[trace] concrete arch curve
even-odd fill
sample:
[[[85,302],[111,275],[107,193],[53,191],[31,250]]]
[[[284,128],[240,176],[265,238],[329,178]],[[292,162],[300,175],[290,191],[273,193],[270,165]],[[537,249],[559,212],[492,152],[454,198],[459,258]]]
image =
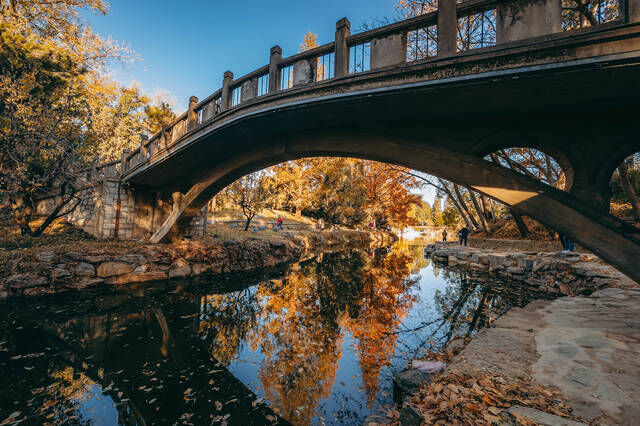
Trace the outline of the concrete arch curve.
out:
[[[561,169],[565,177],[565,182],[564,191],[570,191],[574,183],[576,176],[576,169],[573,164],[576,160],[572,160],[566,151],[558,150],[554,144],[541,143],[528,139],[523,139],[509,143],[510,139],[504,141],[494,142],[484,147],[479,156],[485,158],[489,155],[504,149],[509,149],[524,148],[536,150],[549,156],[552,160],[556,162]],[[578,174],[583,169],[578,168]]]
[[[292,134],[281,134],[273,139],[267,137],[251,145],[238,150],[200,173],[197,181],[186,192],[174,193],[172,211],[152,236],[151,241],[158,242],[179,237],[185,227],[211,197],[241,176],[284,161],[306,157],[323,156],[344,156],[388,162],[418,170],[461,184],[470,186],[482,193],[569,236],[634,279],[640,280],[640,239],[635,229],[606,213],[584,202],[573,194],[564,192],[470,154],[457,151],[441,146],[428,145],[419,140],[405,139],[395,136],[337,129],[328,129],[324,131],[302,131]]]
[[[624,160],[630,156],[640,152],[640,137],[638,137],[633,140],[623,139],[619,144],[615,154],[610,157],[607,162],[605,161],[598,176],[599,180],[608,184],[611,180],[616,170],[623,160]]]

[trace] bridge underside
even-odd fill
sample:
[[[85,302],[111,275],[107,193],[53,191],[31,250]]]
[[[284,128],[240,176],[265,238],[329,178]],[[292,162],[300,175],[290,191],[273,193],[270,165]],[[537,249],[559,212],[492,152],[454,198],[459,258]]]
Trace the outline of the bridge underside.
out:
[[[346,156],[383,161],[416,169],[475,189],[569,236],[636,280],[640,282],[640,242],[637,231],[608,214],[608,185],[612,173],[623,158],[640,149],[636,123],[640,96],[640,62],[623,58],[595,64],[585,63],[553,69],[546,67],[508,70],[489,74],[381,89],[366,89],[349,95],[335,94],[307,101],[303,100],[243,115],[187,135],[193,140],[156,163],[126,178],[141,195],[141,211],[145,200],[165,200],[160,211],[154,202],[139,219],[138,228],[155,242],[179,237],[186,225],[211,197],[236,179],[250,172],[288,160],[312,156]],[[552,155],[564,169],[570,184],[569,193],[557,190],[481,159],[489,153],[506,147],[534,147]]]

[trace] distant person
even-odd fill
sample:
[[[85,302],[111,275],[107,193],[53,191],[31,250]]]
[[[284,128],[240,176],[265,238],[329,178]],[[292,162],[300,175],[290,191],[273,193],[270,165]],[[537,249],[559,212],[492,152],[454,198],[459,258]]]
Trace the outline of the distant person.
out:
[[[279,215],[277,218],[275,229],[278,230],[283,231],[283,220]]]
[[[447,234],[448,236],[447,232],[446,228],[445,228],[442,233],[442,240],[443,242],[447,242]]]
[[[564,235],[560,235],[560,237],[562,244],[563,248],[563,252],[573,252],[575,248],[575,244],[571,239]]]
[[[369,225],[370,230],[373,230],[374,225],[373,222],[370,222]]]
[[[459,240],[459,244],[462,245],[464,241],[464,246],[467,246],[467,240],[469,233],[469,229],[465,226],[458,232]]]

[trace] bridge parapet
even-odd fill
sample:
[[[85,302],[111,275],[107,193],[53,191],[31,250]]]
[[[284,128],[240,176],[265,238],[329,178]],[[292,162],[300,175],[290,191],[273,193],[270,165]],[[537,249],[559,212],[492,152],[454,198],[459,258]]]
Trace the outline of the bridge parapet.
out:
[[[190,133],[221,118],[226,112],[271,99],[274,95],[305,87],[320,86],[328,82],[348,78],[360,74],[365,75],[432,62],[436,63],[459,56],[468,56],[503,49],[511,44],[531,40],[539,40],[558,33],[579,34],[640,21],[640,0],[594,0],[583,10],[578,7],[562,9],[562,0],[467,0],[459,3],[454,0],[439,0],[439,10],[357,34],[350,34],[350,23],[345,17],[337,22],[335,41],[283,59],[281,50],[277,45],[270,50],[269,64],[236,79],[230,71],[225,73],[221,89],[199,102],[190,99],[190,109],[181,115],[171,124],[142,144],[140,148],[123,156],[121,168],[122,175],[126,176],[139,168],[162,159],[180,147]]]

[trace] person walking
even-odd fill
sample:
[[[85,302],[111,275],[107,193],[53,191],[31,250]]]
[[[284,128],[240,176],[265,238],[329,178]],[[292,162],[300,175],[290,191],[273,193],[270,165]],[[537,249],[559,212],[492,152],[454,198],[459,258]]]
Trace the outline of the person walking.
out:
[[[444,230],[443,228],[442,236],[442,240],[443,242],[447,242],[447,232],[446,227]]]
[[[465,226],[458,232],[459,238],[459,244],[462,245],[464,241],[464,246],[467,246],[467,240],[469,232],[469,229]]]
[[[276,224],[275,228],[277,232],[278,228],[281,231],[283,231],[283,221],[281,217],[279,215],[277,218]]]

